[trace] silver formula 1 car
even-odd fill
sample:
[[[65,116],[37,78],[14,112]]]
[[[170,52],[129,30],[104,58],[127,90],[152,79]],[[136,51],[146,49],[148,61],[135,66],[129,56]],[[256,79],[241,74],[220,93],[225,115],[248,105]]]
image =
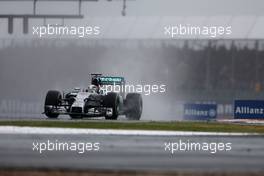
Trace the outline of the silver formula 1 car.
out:
[[[123,77],[116,77],[102,76],[102,74],[91,74],[91,85],[84,89],[79,88],[75,88],[71,91],[62,93],[56,90],[52,90],[48,91],[46,96],[44,108],[44,114],[49,118],[57,118],[61,114],[66,114],[70,115],[70,117],[75,119],[85,117],[100,117],[104,115],[105,119],[116,120],[119,115],[125,115],[128,119],[135,120],[139,120],[141,116],[143,107],[142,98],[141,94],[135,93],[126,93],[121,91],[119,92],[111,92],[107,91],[104,86],[114,86],[112,85],[125,86],[125,81]]]

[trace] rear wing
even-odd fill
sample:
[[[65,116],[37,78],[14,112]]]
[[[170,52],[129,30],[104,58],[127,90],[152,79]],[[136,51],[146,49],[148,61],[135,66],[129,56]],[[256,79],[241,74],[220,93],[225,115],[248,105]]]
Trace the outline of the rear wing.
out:
[[[102,76],[102,74],[92,74],[92,84],[105,85],[123,85],[125,84],[125,80],[124,77],[108,76]]]
[[[115,77],[103,76],[99,78],[99,84],[102,85],[121,85],[125,84],[125,82],[124,77]]]

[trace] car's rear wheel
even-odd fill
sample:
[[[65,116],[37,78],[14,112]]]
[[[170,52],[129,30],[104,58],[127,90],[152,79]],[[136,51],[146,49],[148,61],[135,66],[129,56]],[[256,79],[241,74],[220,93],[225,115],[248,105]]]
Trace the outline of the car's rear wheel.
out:
[[[58,118],[59,114],[54,112],[54,108],[56,108],[60,105],[62,97],[61,93],[59,91],[53,90],[51,90],[47,92],[45,102],[44,111],[45,115],[49,118]]]
[[[127,118],[131,120],[140,120],[142,114],[143,106],[142,96],[140,94],[136,93],[130,93],[128,94],[127,94],[125,102],[126,111],[125,113]]]
[[[119,98],[117,93],[111,92],[107,94],[104,98],[104,106],[107,108],[111,108],[112,110],[112,114],[110,115],[106,114],[105,117],[106,120],[117,120],[119,113]]]

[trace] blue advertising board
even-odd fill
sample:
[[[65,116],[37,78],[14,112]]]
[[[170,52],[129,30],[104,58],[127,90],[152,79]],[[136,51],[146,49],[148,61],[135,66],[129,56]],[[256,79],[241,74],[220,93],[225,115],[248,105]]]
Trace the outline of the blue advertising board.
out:
[[[235,100],[234,105],[234,118],[237,119],[264,119],[264,101],[262,100]]]
[[[215,104],[185,104],[184,107],[184,119],[193,120],[204,120],[215,119],[217,116],[217,105]]]

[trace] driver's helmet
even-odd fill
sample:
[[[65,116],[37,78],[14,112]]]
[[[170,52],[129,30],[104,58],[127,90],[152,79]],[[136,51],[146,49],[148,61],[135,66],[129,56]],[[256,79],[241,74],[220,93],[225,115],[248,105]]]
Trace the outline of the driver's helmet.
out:
[[[95,93],[99,92],[99,87],[95,85],[90,85],[88,88],[88,92],[95,92]]]

